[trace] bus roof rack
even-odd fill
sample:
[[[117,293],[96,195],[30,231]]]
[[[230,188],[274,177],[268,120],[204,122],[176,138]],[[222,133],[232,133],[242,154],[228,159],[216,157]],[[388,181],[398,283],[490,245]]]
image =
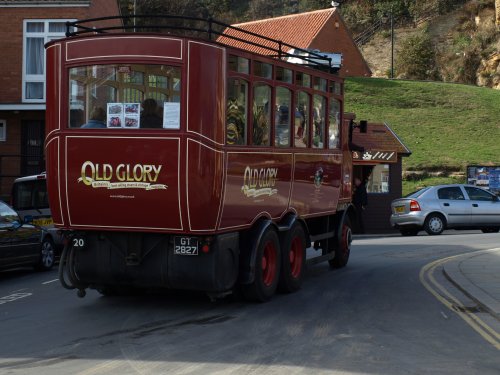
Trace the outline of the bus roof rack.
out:
[[[262,55],[289,62],[300,64],[332,73],[336,73],[340,68],[342,59],[341,54],[333,53],[324,53],[317,50],[303,49],[286,43],[282,41],[271,38],[220,22],[211,18],[204,18],[169,15],[132,15],[128,16],[116,16],[102,17],[78,20],[73,22],[66,22],[66,36],[70,37],[82,35],[124,32],[145,33],[157,32],[186,37],[195,37],[217,42],[233,48],[230,44],[224,41],[225,38],[263,49],[270,53]]]

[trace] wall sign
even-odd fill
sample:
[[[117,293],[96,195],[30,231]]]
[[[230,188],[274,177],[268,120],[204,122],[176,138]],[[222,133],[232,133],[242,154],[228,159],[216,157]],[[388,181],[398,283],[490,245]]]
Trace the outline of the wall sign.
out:
[[[366,150],[363,152],[357,151],[353,151],[352,154],[353,161],[368,162],[376,162],[393,163],[397,162],[397,152],[393,151],[371,150]]]

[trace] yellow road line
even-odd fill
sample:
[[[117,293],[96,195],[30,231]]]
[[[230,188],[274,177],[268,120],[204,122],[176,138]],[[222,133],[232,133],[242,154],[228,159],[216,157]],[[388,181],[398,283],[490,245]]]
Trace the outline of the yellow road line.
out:
[[[434,272],[437,267],[455,258],[463,256],[463,254],[445,258],[429,263],[421,269],[419,277],[421,282],[427,290],[448,308],[456,313],[486,340],[494,346],[498,350],[500,350],[500,334],[493,329],[475,314],[467,311],[465,306],[445,289],[445,287],[438,283],[434,276]],[[445,298],[436,291],[430,284],[431,282],[447,299]],[[463,311],[458,310],[453,306],[463,307]],[[430,282],[429,284],[426,279],[426,275]],[[493,250],[500,250],[500,249],[490,249]],[[450,299],[453,303],[449,303]]]

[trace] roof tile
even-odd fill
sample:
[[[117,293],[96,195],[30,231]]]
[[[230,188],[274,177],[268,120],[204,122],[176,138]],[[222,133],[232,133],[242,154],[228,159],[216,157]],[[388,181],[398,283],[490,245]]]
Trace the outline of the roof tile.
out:
[[[310,43],[314,39],[325,24],[336,11],[335,7],[327,9],[304,13],[290,15],[268,19],[249,22],[232,25],[234,27],[280,41],[290,45],[305,49],[309,47]],[[256,53],[267,55],[272,54],[268,49],[256,46],[250,46],[246,43],[222,35],[218,39],[219,42],[230,46],[247,50]],[[237,30],[228,28],[224,32],[224,34],[249,41],[254,43],[277,48],[277,44],[258,37],[242,33]],[[297,29],[302,31],[299,33],[290,32]],[[289,47],[281,49],[285,52],[289,50]]]

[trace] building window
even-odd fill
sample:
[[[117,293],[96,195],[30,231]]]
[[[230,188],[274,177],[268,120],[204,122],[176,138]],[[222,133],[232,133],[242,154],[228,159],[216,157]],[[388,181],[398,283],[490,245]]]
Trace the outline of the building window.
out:
[[[24,102],[45,102],[45,53],[44,44],[52,40],[64,37],[66,30],[66,20],[24,20],[23,37],[23,88],[22,93]]]
[[[0,141],[6,141],[6,120],[0,120]]]
[[[390,164],[378,164],[374,166],[374,167],[368,181],[367,186],[367,193],[389,193],[389,176]]]

